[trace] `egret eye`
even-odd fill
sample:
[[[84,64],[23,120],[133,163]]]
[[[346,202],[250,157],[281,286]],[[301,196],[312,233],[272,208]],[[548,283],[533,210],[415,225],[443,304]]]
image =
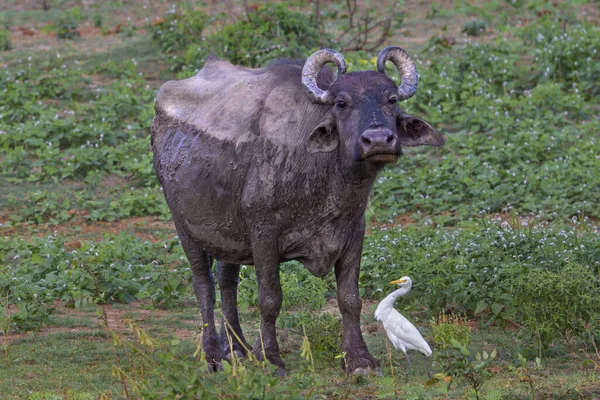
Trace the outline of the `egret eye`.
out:
[[[338,109],[343,109],[347,107],[347,103],[341,100],[336,102],[336,105]]]
[[[389,98],[389,104],[393,104],[392,105],[397,103],[398,101],[398,100],[397,96],[393,96]]]

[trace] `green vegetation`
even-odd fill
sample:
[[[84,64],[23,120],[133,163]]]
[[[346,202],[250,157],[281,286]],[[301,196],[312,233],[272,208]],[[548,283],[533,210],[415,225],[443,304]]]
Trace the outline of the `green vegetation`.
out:
[[[563,40],[546,41],[545,36],[556,37],[548,31],[559,27],[543,17],[538,24],[511,30],[512,39],[500,36],[492,42],[468,44],[462,48],[427,57],[428,68],[421,68],[421,87],[414,99],[407,101],[408,111],[424,116],[435,125],[447,127],[451,132],[444,148],[408,156],[400,166],[384,171],[375,192],[375,202],[388,208],[377,215],[384,220],[393,219],[397,215],[419,212],[427,214],[456,213],[461,219],[477,216],[482,210],[488,213],[506,213],[509,209],[523,215],[533,212],[543,218],[564,220],[576,216],[600,217],[600,209],[595,204],[600,192],[600,177],[595,172],[600,168],[598,132],[597,109],[598,81],[598,28],[588,24],[568,26],[562,36],[570,47],[563,46]],[[530,37],[540,37],[532,44]],[[400,175],[405,179],[394,179]]]
[[[12,49],[12,44],[10,32],[4,27],[0,27],[0,51],[3,51]]]
[[[466,318],[453,313],[445,314],[440,312],[439,316],[431,321],[431,327],[434,345],[439,349],[445,349],[450,347],[453,341],[457,342],[463,346],[467,346],[471,338],[471,329],[467,323]]]
[[[115,366],[112,372],[124,382],[129,383],[134,394],[147,399],[172,399],[187,398],[208,399],[225,397],[234,399],[259,398],[276,400],[283,396],[293,399],[304,399],[307,391],[311,393],[314,379],[310,374],[293,376],[286,382],[274,375],[276,367],[266,362],[260,362],[251,356],[245,363],[235,357],[230,363],[223,363],[223,370],[215,373],[209,371],[208,364],[203,356],[200,340],[193,348],[187,343],[177,339],[159,341],[151,337],[139,326],[130,320],[126,320],[129,332],[133,333],[138,340],[134,343],[127,337],[112,330],[108,330],[117,350],[125,352],[134,363],[126,367]],[[192,352],[194,357],[189,357]]]
[[[171,9],[163,18],[156,21],[148,27],[153,39],[158,45],[161,51],[165,53],[175,53],[186,49],[193,42],[199,40],[203,32],[207,17],[201,10],[190,10],[184,9],[178,14],[175,10]]]
[[[149,27],[153,38],[163,52],[171,54],[180,52],[181,57],[173,56],[170,60],[174,71],[184,70],[183,75],[190,74],[186,70],[195,71],[201,69],[209,55],[216,55],[237,65],[256,67],[265,64],[274,59],[284,57],[304,57],[319,47],[326,38],[321,36],[316,23],[308,19],[304,14],[292,11],[284,4],[265,4],[248,13],[246,18],[219,27],[217,31],[202,37],[202,33],[208,17],[200,11],[191,11],[171,9],[159,23]]]
[[[434,312],[457,308],[479,316],[485,321],[500,323],[511,321],[523,323],[534,331],[558,321],[551,322],[552,318],[561,319],[560,326],[569,331],[582,333],[582,326],[596,326],[600,313],[600,306],[591,299],[600,295],[600,287],[597,277],[600,269],[598,228],[590,225],[559,229],[545,224],[539,225],[530,219],[513,217],[513,225],[508,221],[498,218],[490,220],[483,216],[479,221],[464,223],[450,230],[442,229],[430,222],[402,227],[375,229],[365,244],[361,282],[367,293],[384,288],[388,282],[401,274],[410,275],[416,281],[415,295],[408,295],[410,301],[425,305]],[[553,340],[559,337],[560,332],[548,326],[547,333]]]
[[[249,21],[240,21],[236,23],[225,25],[221,31],[207,38],[212,48],[221,49],[216,53],[235,64],[251,66],[263,65],[273,59],[283,57],[302,57],[319,46],[320,41],[319,32],[315,25],[301,13],[289,11],[289,7],[284,4],[262,6],[248,16]]]
[[[59,39],[70,39],[72,40],[80,37],[80,33],[77,28],[82,19],[82,12],[80,7],[74,7],[56,20],[53,26],[53,30],[55,30],[56,34]]]
[[[451,347],[447,349],[443,349],[437,357],[441,362],[444,367],[444,372],[436,375],[433,381],[440,380],[447,381],[446,377],[457,377],[465,381],[471,386],[474,397],[478,399],[481,397],[481,390],[485,380],[492,375],[488,370],[492,367],[493,362],[497,355],[496,349],[489,354],[484,351],[480,353],[473,353],[465,346],[461,344],[456,340],[452,340]],[[503,393],[496,390],[488,392],[486,397],[496,398]],[[449,382],[452,383],[452,378]]]
[[[479,36],[484,34],[486,29],[486,23],[482,21],[474,20],[463,26],[462,32],[467,34],[469,36]]]
[[[335,41],[361,43],[343,35],[351,18],[358,31],[377,15],[375,8],[350,14],[339,5],[320,3],[320,18],[314,18],[315,4],[302,1],[227,9],[183,2],[156,13],[111,0],[98,5],[62,9],[53,1],[49,10],[8,11],[1,16],[0,41],[0,72],[0,151],[0,393],[17,398],[45,399],[132,398],[282,398],[511,398],[593,398],[599,396],[600,346],[600,174],[600,121],[600,32],[597,21],[584,15],[582,5],[516,1],[455,4],[453,8],[402,9],[384,45],[406,45],[419,65],[420,91],[402,106],[448,134],[447,145],[434,149],[406,149],[406,156],[380,174],[368,210],[369,232],[364,244],[360,288],[364,302],[362,321],[366,342],[382,363],[384,376],[346,377],[340,369],[341,320],[335,304],[335,277],[316,278],[297,262],[285,263],[281,275],[284,303],[278,326],[288,377],[272,377],[272,367],[254,360],[223,362],[223,371],[208,375],[198,339],[199,319],[191,284],[191,275],[152,167],[149,134],[156,90],[164,80],[192,75],[212,52],[242,66],[260,66],[277,57],[306,56],[321,46],[337,47]],[[409,381],[404,383],[405,358],[386,346],[385,335],[372,316],[376,303],[392,290],[388,282],[403,275],[414,278],[413,291],[395,305],[420,328],[433,347],[432,380],[425,378],[426,362],[415,355]],[[258,322],[256,278],[253,266],[242,266],[238,299],[246,337],[256,338]],[[50,30],[56,47],[41,51],[20,47],[14,26],[30,23],[43,35]],[[376,54],[362,50],[345,53],[350,70],[373,69]],[[90,38],[84,29],[97,29]]]

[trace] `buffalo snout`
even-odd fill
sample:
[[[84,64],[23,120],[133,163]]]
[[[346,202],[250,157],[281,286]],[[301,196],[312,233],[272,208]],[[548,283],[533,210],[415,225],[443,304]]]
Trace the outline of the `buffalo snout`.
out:
[[[390,129],[367,129],[361,136],[359,140],[359,148],[362,158],[372,161],[383,162],[394,162],[398,159],[397,148],[397,142],[395,134]]]

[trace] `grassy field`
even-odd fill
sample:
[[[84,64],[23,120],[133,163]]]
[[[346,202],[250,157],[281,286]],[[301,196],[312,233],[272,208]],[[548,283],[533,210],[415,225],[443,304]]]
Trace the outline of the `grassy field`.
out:
[[[600,118],[600,14],[597,2],[494,1],[488,2],[374,2],[357,7],[353,23],[389,24],[389,33],[375,50],[380,29],[374,27],[361,49],[355,50],[358,27],[349,28],[348,10],[344,3],[319,2],[320,18],[315,18],[317,2],[290,1],[266,8],[238,2],[89,1],[8,1],[0,10],[0,88],[0,399],[87,399],[156,398],[481,399],[600,398]],[[340,318],[335,299],[335,277],[315,278],[296,262],[283,265],[281,278],[285,298],[278,331],[287,377],[273,377],[267,364],[235,360],[215,375],[207,373],[198,340],[202,328],[191,285],[191,275],[153,171],[149,137],[155,92],[165,80],[191,76],[210,52],[251,65],[260,65],[277,56],[306,56],[323,45],[343,51],[351,70],[373,69],[377,51],[387,45],[404,46],[416,59],[420,75],[419,93],[402,106],[446,133],[448,144],[437,149],[413,149],[379,176],[367,213],[368,231],[362,260],[363,333],[373,355],[382,361],[383,376],[346,376],[340,365]],[[407,363],[402,353],[391,348],[373,314],[378,302],[394,288],[387,282],[409,274],[416,284],[395,306],[417,326],[435,350],[430,360],[412,352],[412,367],[406,380]],[[239,298],[242,326],[251,343],[259,330],[254,267],[242,268]],[[431,363],[431,380],[425,373]]]

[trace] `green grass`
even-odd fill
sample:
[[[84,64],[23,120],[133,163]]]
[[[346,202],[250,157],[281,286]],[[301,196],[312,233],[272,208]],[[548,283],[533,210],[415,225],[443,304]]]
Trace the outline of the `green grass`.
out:
[[[36,24],[46,24],[51,23],[61,16],[64,11],[60,8],[52,8],[47,11],[41,9],[35,10],[22,10],[18,11],[12,10],[4,11],[0,16],[0,24],[7,26],[15,26],[25,24],[29,25]]]
[[[78,315],[71,316],[67,310],[66,312],[54,314],[50,316],[48,322],[48,326],[54,326],[62,328],[69,328],[73,329],[86,328],[98,328],[98,322],[94,319],[92,315],[82,315],[78,313]]]
[[[44,335],[35,335],[18,340],[10,344],[9,351],[10,363],[0,366],[0,387],[4,396],[11,396],[19,398],[26,398],[33,393],[40,392],[51,392],[61,394],[71,391],[82,393],[107,394],[111,397],[118,396],[120,391],[118,382],[112,375],[112,366],[115,362],[119,354],[111,345],[102,331],[86,333],[63,333]]]
[[[0,391],[6,395],[22,398],[35,393],[65,394],[69,392],[96,396],[103,394],[111,398],[124,398],[121,382],[112,374],[112,366],[117,365],[130,372],[140,367],[118,346],[114,346],[99,327],[96,312],[90,308],[85,314],[86,323],[69,325],[75,332],[51,333],[53,328],[64,328],[65,318],[55,319],[48,322],[49,333],[27,335],[9,344],[9,368],[4,360],[0,365]],[[531,372],[538,397],[571,398],[588,398],[598,395],[597,376],[582,354],[571,354],[564,345],[552,349],[552,355],[542,358],[542,369]],[[514,339],[523,333],[520,329],[506,329],[495,327],[479,327],[473,331],[471,342],[475,351],[498,351],[492,375],[483,385],[483,394],[498,390],[507,398],[531,398],[529,386],[508,369],[509,365],[516,364],[517,354],[522,352],[530,361],[533,356],[524,352],[523,343]],[[443,383],[426,389],[426,363],[432,362],[417,352],[409,352],[412,366],[407,384],[405,383],[406,359],[400,351],[392,350],[391,355],[394,370],[393,389],[396,397],[409,398],[428,398],[436,393],[451,398],[463,398],[468,392],[461,381],[452,384],[449,391]],[[317,368],[316,394],[337,398],[362,398],[385,392],[381,378],[374,376],[348,378],[340,368]],[[283,381],[290,381],[307,373],[311,365],[300,356],[301,336],[281,330],[283,352],[289,376]],[[364,336],[372,354],[382,361],[382,371],[388,379],[392,378],[384,335],[380,330]],[[157,338],[173,337],[161,318],[146,318],[139,322],[143,328]],[[189,315],[197,313],[197,307],[186,307],[171,313],[167,319],[172,327],[187,326]],[[252,342],[257,334],[257,325],[244,323],[246,337]],[[150,379],[161,379],[159,370],[146,370]],[[194,350],[195,339],[183,339],[186,348]],[[363,316],[364,322],[372,322],[372,313],[368,309]],[[424,329],[425,338],[431,341],[430,330]],[[135,320],[140,316],[134,311],[128,315]],[[437,369],[434,355],[432,371]],[[242,313],[242,321],[248,317]],[[133,337],[125,332],[126,337]]]
[[[142,20],[147,17],[151,18],[156,16],[157,11],[168,6],[167,1],[155,0],[147,2],[142,6],[138,4],[126,1],[118,0],[108,0],[106,1],[84,3],[82,10],[82,22],[92,21],[94,16],[98,15],[102,16],[105,23],[109,24],[116,20],[120,21],[128,16],[135,20]],[[81,7],[81,3],[67,0],[47,0],[49,10],[43,10],[38,3],[36,8],[19,7],[19,0],[8,0],[7,9],[0,16],[0,21],[3,25],[14,26],[20,25],[37,26],[52,23],[59,17],[73,7]]]
[[[411,353],[412,368],[407,385],[404,381],[406,361],[401,351],[388,352],[384,333],[373,319],[374,305],[393,288],[386,283],[408,273],[416,281],[413,290],[395,306],[421,329],[431,343],[430,321],[441,312],[465,313],[474,329],[468,349],[473,353],[498,351],[481,389],[482,398],[532,399],[531,387],[512,370],[526,366],[537,398],[597,398],[600,360],[593,346],[600,343],[598,295],[600,289],[599,176],[600,36],[597,25],[582,14],[582,2],[561,3],[492,1],[479,4],[458,2],[452,8],[423,5],[407,10],[402,25],[385,44],[405,46],[416,57],[421,79],[418,94],[404,104],[407,111],[428,120],[448,135],[448,143],[440,149],[409,149],[399,163],[380,174],[367,214],[370,226],[364,247],[360,288],[364,302],[362,324],[371,353],[381,360],[384,376],[347,377],[333,359],[341,350],[328,348],[325,341],[313,340],[312,349],[329,357],[329,367],[317,363],[316,382],[301,390],[314,371],[302,354],[302,324],[320,327],[329,321],[319,316],[336,292],[334,278],[317,279],[295,262],[281,269],[285,304],[279,323],[280,344],[288,375],[278,381],[247,364],[239,373],[225,372],[216,385],[231,391],[238,375],[246,377],[237,388],[240,396],[257,387],[276,397],[276,390],[317,394],[321,398],[474,398],[462,376],[455,377],[449,389],[445,382],[426,387],[426,361],[419,353]],[[194,353],[200,320],[191,287],[188,264],[172,228],[150,224],[156,218],[170,218],[153,173],[148,135],[155,91],[163,81],[174,78],[184,53],[164,55],[148,33],[138,30],[132,35],[91,36],[72,41],[41,38],[35,45],[0,53],[0,91],[0,167],[0,327],[10,323],[8,359],[0,362],[0,397],[42,399],[125,398],[122,384],[148,383],[156,392],[180,385],[212,384]],[[128,15],[138,22],[171,5],[158,1],[146,10],[131,2],[110,1],[83,9],[83,24],[100,14],[104,27],[114,27]],[[257,338],[258,318],[254,267],[242,268],[239,295],[242,323],[250,344]],[[72,4],[57,0],[50,11],[3,12],[0,23],[40,27],[53,22]],[[352,70],[374,69],[373,53],[345,53]],[[107,302],[111,312],[115,343],[100,326],[95,306]],[[121,318],[129,318],[155,339],[156,350],[149,350],[142,334],[123,330]],[[327,27],[335,32],[344,28],[343,7],[331,4]],[[459,33],[471,20],[486,24],[486,34],[473,39]],[[432,374],[445,371],[440,349],[434,348]],[[306,13],[314,6],[296,1],[291,7]],[[455,44],[445,48],[443,37],[454,36]],[[112,374],[115,365],[125,373],[122,379]],[[112,221],[110,234],[99,221]],[[172,342],[174,333],[182,335],[181,343]],[[541,369],[535,369],[535,357],[540,357]],[[188,382],[195,372],[203,379]],[[519,353],[528,361],[522,366]]]

